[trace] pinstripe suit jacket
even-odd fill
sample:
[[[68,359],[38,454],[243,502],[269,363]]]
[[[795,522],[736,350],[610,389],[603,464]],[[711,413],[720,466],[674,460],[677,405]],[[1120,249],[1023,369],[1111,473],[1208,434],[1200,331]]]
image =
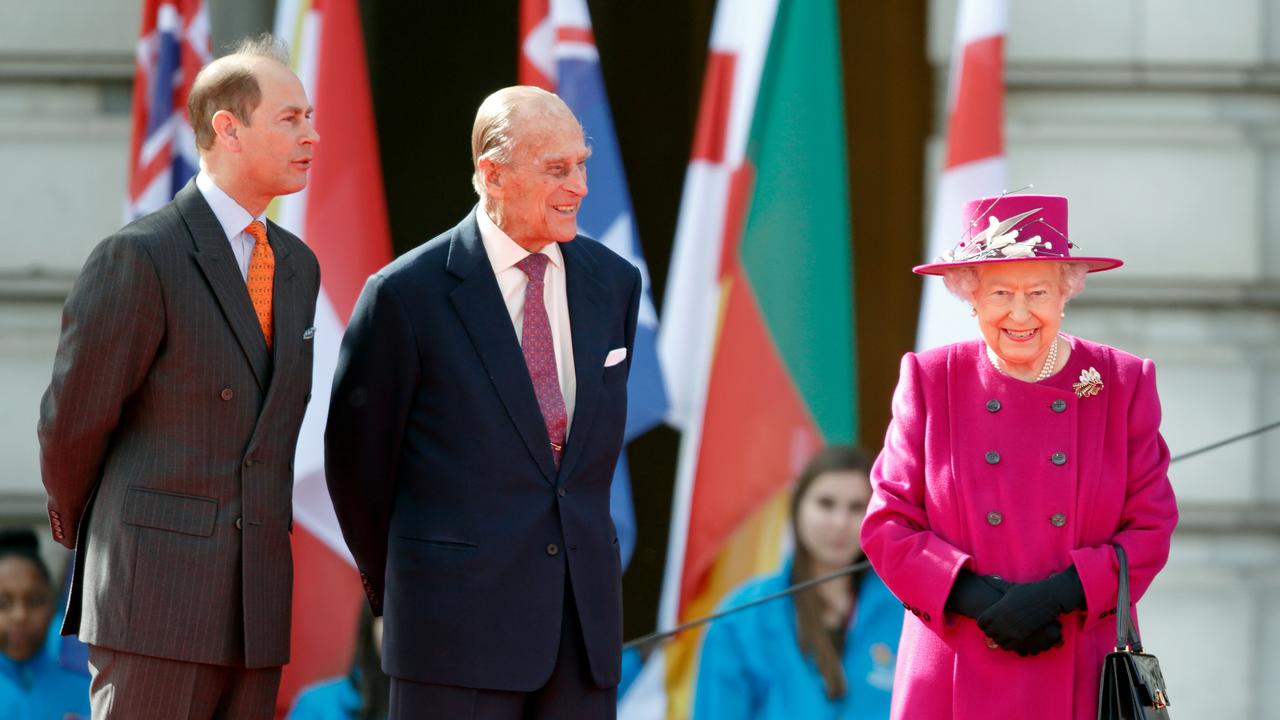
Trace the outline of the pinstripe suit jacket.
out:
[[[288,661],[292,576],[290,539],[293,452],[310,391],[313,352],[312,325],[320,278],[316,257],[298,238],[268,222],[268,236],[276,261],[273,295],[274,349],[269,353],[225,233],[194,183],[189,183],[168,206],[121,229],[93,249],[66,302],[51,384],[43,397],[39,425],[42,470],[54,538],[78,552],[63,632],[111,649],[177,660],[255,668],[281,665]]]

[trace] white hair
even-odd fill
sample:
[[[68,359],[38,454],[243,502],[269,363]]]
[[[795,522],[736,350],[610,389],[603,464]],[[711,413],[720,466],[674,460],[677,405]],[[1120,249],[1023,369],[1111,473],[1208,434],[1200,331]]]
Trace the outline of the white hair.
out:
[[[976,292],[980,283],[978,265],[947,268],[943,272],[943,280],[947,290],[966,303],[974,303]],[[1060,288],[1066,302],[1070,300],[1083,291],[1089,267],[1086,263],[1066,261],[1058,263],[1060,270]]]
[[[485,198],[485,188],[479,165],[481,160],[491,160],[496,163],[507,164],[512,161],[520,125],[539,117],[553,116],[571,119],[576,124],[576,117],[560,97],[541,88],[530,86],[512,86],[494,92],[483,101],[477,112],[471,136],[473,167],[472,185],[476,192],[481,198]]]

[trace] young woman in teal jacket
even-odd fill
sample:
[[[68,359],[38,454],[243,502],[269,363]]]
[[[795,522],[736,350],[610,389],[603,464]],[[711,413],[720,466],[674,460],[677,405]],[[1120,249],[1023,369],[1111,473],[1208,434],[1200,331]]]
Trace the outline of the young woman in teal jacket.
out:
[[[903,617],[902,607],[872,570],[867,569],[825,583],[795,595],[761,604],[713,622],[704,640],[694,700],[694,720],[794,720],[881,720],[888,717],[897,648]],[[825,575],[863,559],[858,535],[871,490],[868,474],[871,466],[861,449],[833,445],[817,454],[799,477],[790,508],[795,540],[795,553],[776,574],[755,578],[729,596],[721,609],[739,606],[803,581]]]

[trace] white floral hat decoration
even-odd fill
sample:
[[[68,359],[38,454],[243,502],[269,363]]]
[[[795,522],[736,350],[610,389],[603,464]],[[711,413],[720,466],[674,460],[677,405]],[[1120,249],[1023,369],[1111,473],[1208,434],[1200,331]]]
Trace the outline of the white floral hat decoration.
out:
[[[930,263],[913,268],[913,272],[924,275],[942,275],[946,269],[983,263],[1046,260],[1078,262],[1087,265],[1090,272],[1113,269],[1124,264],[1120,259],[1101,257],[1071,256],[1071,250],[1079,248],[1067,238],[1067,198],[1061,196],[1006,193],[996,197],[981,198],[968,202],[965,209],[966,226],[962,238],[955,247]]]

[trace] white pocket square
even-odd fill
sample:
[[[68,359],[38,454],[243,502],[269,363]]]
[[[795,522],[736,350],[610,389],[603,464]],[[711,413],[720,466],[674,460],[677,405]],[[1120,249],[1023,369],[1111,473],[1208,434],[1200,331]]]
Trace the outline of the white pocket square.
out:
[[[611,367],[620,363],[627,357],[627,349],[624,347],[611,350],[606,357],[604,363],[604,367]]]

